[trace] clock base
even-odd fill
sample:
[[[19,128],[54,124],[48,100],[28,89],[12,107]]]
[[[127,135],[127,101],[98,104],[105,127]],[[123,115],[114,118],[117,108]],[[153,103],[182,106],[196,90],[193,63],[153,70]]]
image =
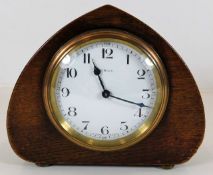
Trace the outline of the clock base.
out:
[[[38,166],[41,167],[45,167],[52,166],[54,164],[41,163],[34,163]]]
[[[169,165],[150,165],[150,167],[153,167],[165,169],[170,169],[174,168],[175,165],[171,164]],[[54,164],[40,163],[35,163],[37,166],[42,167],[47,167],[55,165]],[[148,167],[149,165],[145,166],[140,166],[143,167]]]
[[[171,164],[172,165],[161,165],[160,167],[163,169],[170,169],[174,168],[175,165]]]

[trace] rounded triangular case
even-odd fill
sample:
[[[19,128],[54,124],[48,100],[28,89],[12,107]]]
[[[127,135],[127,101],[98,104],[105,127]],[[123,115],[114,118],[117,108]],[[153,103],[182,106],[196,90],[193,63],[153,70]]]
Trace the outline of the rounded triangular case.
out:
[[[189,160],[197,150],[203,139],[205,124],[204,111],[201,97],[196,84],[191,73],[180,57],[168,43],[158,34],[148,26],[134,17],[110,5],[106,5],[95,10],[75,20],[64,27],[54,35],[38,50],[25,67],[15,85],[10,101],[7,116],[7,126],[9,141],[14,151],[22,158],[40,165],[64,164],[69,165],[106,165],[139,166],[158,166],[169,167]],[[66,139],[52,124],[49,119],[45,110],[42,95],[43,80],[45,72],[51,59],[58,49],[68,41],[78,35],[91,30],[98,29],[108,29],[119,29],[135,35],[150,44],[160,57],[166,69],[168,76],[170,93],[167,108],[164,116],[160,123],[152,133],[146,138],[135,145],[122,150],[109,152],[94,151],[86,149],[75,144]]]

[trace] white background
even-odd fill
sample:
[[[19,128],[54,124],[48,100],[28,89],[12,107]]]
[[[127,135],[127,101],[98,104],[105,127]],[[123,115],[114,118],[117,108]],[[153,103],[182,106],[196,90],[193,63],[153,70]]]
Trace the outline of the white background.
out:
[[[61,174],[62,172],[68,174],[110,174],[139,174],[143,173],[150,174],[184,174],[211,174],[213,171],[213,136],[210,134],[213,133],[213,118],[212,120],[213,112],[212,108],[213,100],[213,5],[213,0],[150,0],[67,0],[37,0],[33,1],[25,0],[0,0],[0,102],[0,173],[12,174],[45,174],[49,173],[54,174]],[[207,127],[204,141],[198,152],[189,162],[175,167],[174,169],[167,171],[155,168],[144,168],[98,167],[83,167],[57,166],[45,168],[40,168],[23,161],[16,156],[11,149],[8,143],[5,124],[6,120],[6,112],[10,95],[13,87],[20,73],[30,58],[43,43],[57,31],[65,25],[76,18],[105,4],[111,4],[131,14],[147,24],[155,30],[171,44],[181,56],[190,69],[200,89],[204,102]]]

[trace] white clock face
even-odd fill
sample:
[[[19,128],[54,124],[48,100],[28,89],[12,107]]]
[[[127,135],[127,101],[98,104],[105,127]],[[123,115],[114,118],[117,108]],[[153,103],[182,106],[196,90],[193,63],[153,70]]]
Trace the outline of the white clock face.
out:
[[[69,126],[82,135],[97,140],[113,140],[125,137],[136,131],[151,115],[152,111],[155,109],[155,105],[158,94],[155,75],[153,71],[156,70],[154,62],[150,59],[148,55],[134,48],[132,45],[116,40],[102,39],[104,40],[98,40],[82,45],[76,49],[69,52],[62,60],[59,65],[59,71],[56,82],[55,89],[56,102],[62,116]]]

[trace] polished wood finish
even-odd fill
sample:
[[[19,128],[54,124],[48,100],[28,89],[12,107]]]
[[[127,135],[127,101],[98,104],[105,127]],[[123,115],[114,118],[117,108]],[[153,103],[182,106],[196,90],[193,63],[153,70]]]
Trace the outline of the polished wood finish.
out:
[[[114,7],[108,5],[97,9],[87,14],[68,24],[47,41],[36,53],[25,67],[18,80],[13,91],[8,109],[7,122],[8,135],[10,143],[14,151],[23,159],[34,162],[40,166],[56,164],[83,165],[114,165],[137,166],[154,166],[172,167],[172,165],[182,163],[190,159],[198,149],[203,139],[205,124],[204,111],[201,97],[196,84],[189,70],[180,57],[166,41],[152,29],[142,22],[126,13]],[[161,58],[167,70],[170,88],[170,96],[166,112],[162,120],[155,130],[145,139],[133,146],[122,150],[111,152],[102,152],[89,150],[72,143],[59,133],[57,129],[51,123],[45,111],[42,96],[43,80],[46,69],[51,59],[58,49],[70,39],[86,31],[100,28],[114,28],[124,30],[142,38],[154,48]]]

